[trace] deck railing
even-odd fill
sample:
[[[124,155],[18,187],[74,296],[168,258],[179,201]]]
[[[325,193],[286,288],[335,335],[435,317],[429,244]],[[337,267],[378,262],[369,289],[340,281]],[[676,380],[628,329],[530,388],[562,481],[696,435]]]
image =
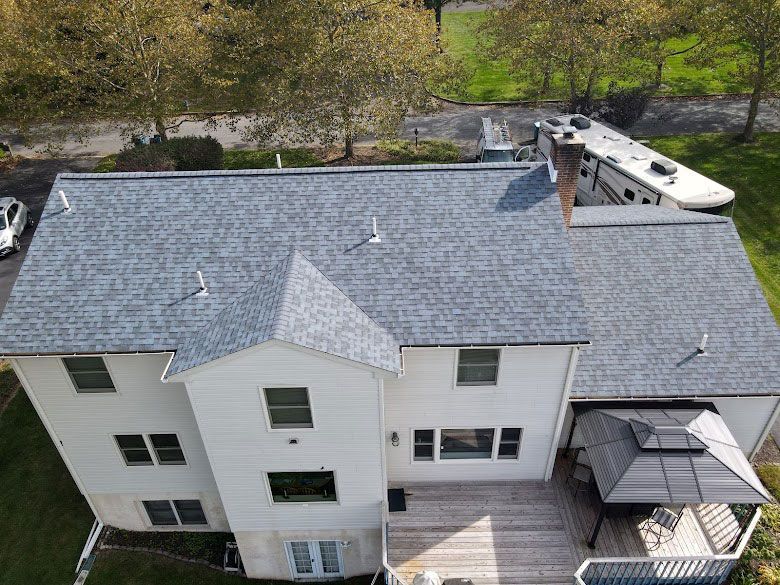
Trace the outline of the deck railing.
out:
[[[737,547],[731,554],[684,557],[646,557],[624,558],[590,558],[585,560],[574,574],[574,585],[721,585],[725,580],[742,554],[761,516],[760,508],[757,508],[749,524],[742,534]]]
[[[375,574],[373,579],[370,585],[375,585],[381,573],[384,573],[384,585],[408,585],[404,579],[397,574],[393,568],[389,565],[388,558],[388,543],[389,521],[389,512],[387,502],[383,501],[381,505],[382,535],[382,563]]]

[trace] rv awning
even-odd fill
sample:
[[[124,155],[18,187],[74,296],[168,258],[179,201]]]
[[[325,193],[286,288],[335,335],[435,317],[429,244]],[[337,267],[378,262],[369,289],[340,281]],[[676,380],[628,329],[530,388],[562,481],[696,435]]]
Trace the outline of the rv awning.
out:
[[[575,412],[602,501],[607,504],[620,503],[691,504],[696,503],[759,504],[770,502],[771,498],[766,491],[723,420],[713,406],[679,409],[669,408],[577,408]]]

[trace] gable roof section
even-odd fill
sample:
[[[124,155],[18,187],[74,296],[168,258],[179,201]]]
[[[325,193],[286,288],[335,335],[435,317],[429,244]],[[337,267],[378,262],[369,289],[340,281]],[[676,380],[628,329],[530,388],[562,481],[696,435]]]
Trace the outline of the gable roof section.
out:
[[[586,320],[557,194],[544,164],[495,163],[479,164],[125,174],[63,174],[58,177],[0,323],[0,352],[7,354],[174,351],[260,281],[294,250],[298,250],[338,289],[401,345],[448,345],[559,344],[588,342]],[[203,271],[209,296],[197,297],[196,269]],[[377,217],[381,243],[369,243],[372,215]],[[64,215],[57,193],[61,188],[67,195],[73,212]]]
[[[576,268],[592,332],[592,345],[581,352],[572,387],[572,398],[627,398],[740,396],[780,394],[780,334],[731,219],[686,211],[632,205],[575,208],[570,233]],[[703,334],[709,334],[705,355],[696,355]]]
[[[399,373],[399,345],[390,334],[372,320],[331,282],[298,251],[293,251],[273,268],[261,281],[254,285],[197,332],[181,343],[168,369],[169,376],[189,369],[270,340],[284,341],[392,372]]]

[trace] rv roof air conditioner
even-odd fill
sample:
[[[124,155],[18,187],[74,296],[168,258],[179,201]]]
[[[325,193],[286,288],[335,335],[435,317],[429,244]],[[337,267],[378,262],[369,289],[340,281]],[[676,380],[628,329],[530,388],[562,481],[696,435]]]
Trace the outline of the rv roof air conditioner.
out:
[[[665,176],[674,175],[678,170],[676,165],[671,161],[667,159],[656,159],[651,162],[651,169],[656,172],[660,174]]]
[[[591,127],[591,123],[590,119],[586,117],[581,115],[577,115],[570,118],[570,124],[579,130],[586,129]]]

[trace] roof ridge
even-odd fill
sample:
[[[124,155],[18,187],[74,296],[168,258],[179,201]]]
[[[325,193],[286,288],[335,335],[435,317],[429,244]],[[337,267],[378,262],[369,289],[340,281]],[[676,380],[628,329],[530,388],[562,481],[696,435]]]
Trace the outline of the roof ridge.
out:
[[[447,171],[531,170],[544,166],[544,163],[496,162],[494,163],[441,163],[398,165],[372,165],[341,167],[297,167],[265,169],[249,169],[186,171],[86,173],[59,173],[54,182],[61,179],[82,180],[184,178],[193,177],[211,177],[244,176],[329,174],[375,172],[408,172],[448,170]]]

